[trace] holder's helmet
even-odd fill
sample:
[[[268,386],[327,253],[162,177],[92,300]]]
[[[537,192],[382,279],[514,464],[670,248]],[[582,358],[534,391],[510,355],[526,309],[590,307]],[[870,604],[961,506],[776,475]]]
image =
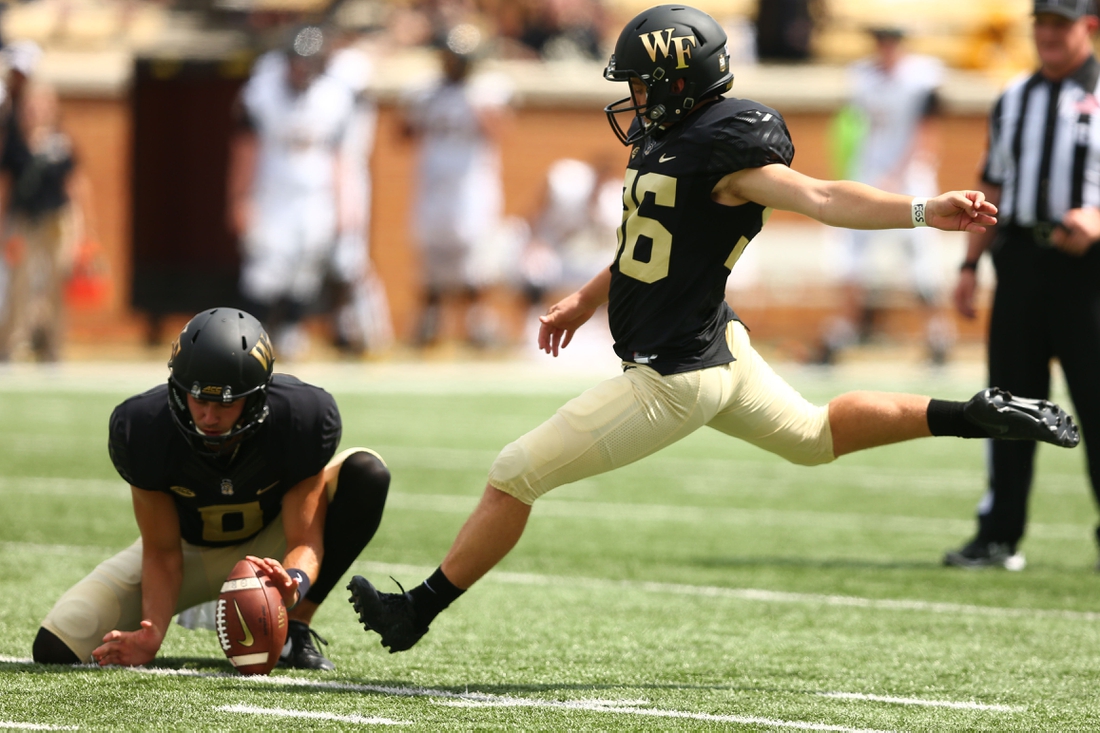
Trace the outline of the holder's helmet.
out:
[[[268,415],[267,388],[273,375],[274,353],[270,339],[258,320],[246,312],[231,308],[214,308],[198,314],[188,322],[173,345],[169,363],[168,397],[170,412],[177,427],[198,451],[215,455],[258,429]],[[229,403],[242,398],[246,400],[240,419],[228,433],[216,436],[203,433],[195,425],[188,407],[187,395],[199,400]]]
[[[632,77],[638,79],[646,86],[647,96],[645,104],[638,104],[631,90],[631,96],[608,105],[604,110],[615,134],[626,145],[630,145],[666,126],[682,119],[700,101],[727,91],[734,83],[726,47],[727,37],[721,26],[709,15],[697,9],[681,5],[662,5],[644,11],[629,22],[620,34],[603,76],[610,81],[629,82]],[[631,123],[637,115],[641,123],[633,133],[621,126],[615,115],[631,112]]]

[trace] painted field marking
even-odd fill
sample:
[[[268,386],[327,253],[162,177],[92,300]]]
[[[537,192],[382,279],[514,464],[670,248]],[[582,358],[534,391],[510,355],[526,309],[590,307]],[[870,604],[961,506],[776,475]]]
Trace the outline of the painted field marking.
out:
[[[406,697],[423,697],[436,698],[436,704],[458,707],[531,707],[577,709],[598,712],[620,712],[653,717],[684,718],[721,722],[767,725],[815,730],[854,731],[854,729],[800,721],[781,721],[745,716],[729,716],[641,707],[650,703],[645,699],[615,700],[600,699],[561,701],[521,698],[483,693],[460,693],[430,688],[375,685],[313,680],[293,677],[252,676],[247,678],[250,683],[356,692],[364,692]],[[885,702],[890,704],[977,710],[989,712],[1022,712],[1024,707],[977,703],[969,701],[934,700],[841,692],[823,692],[805,691],[811,695],[858,701]],[[243,678],[236,673],[204,672],[193,670],[136,667],[119,669],[141,674],[238,680]],[[0,662],[27,664],[33,663],[31,659],[0,656]],[[81,668],[95,668],[97,665],[81,665]]]
[[[668,710],[609,704],[605,701],[548,701],[517,698],[505,699],[497,701],[451,700],[437,702],[437,704],[453,707],[527,707],[552,708],[590,712],[613,713],[673,719],[686,719],[713,722],[768,726],[774,728],[785,728],[820,731],[836,731],[846,733],[887,733],[876,729],[859,729],[841,726],[803,721],[792,721],[764,718],[754,716],[724,715]]]
[[[331,713],[273,708],[263,708],[254,706],[237,704],[218,707],[214,708],[215,711],[267,716],[315,719],[369,725],[411,725],[412,721],[400,721],[379,717],[367,717],[356,715],[340,715]]]
[[[9,721],[0,721],[0,729],[33,730],[79,730],[74,726],[58,726],[46,724],[40,724]]]
[[[823,697],[841,699],[860,700],[889,703],[893,704],[978,710],[1000,712],[1023,712],[1027,708],[1023,706],[1011,706],[960,701],[945,701],[925,700],[917,698],[906,698],[846,692],[822,692],[817,694]]]
[[[750,509],[678,505],[599,502],[548,497],[538,503],[534,511],[538,516],[588,521],[677,523],[764,527],[785,527],[800,526],[858,532],[900,533],[927,536],[960,535],[972,530],[973,520],[773,509]],[[0,478],[0,494],[24,494],[38,496],[72,496],[108,499],[129,505],[133,498],[123,482],[94,479]],[[388,494],[387,509],[468,515],[477,503],[477,497],[446,494],[418,494],[394,491]],[[1037,538],[1061,540],[1078,540],[1089,536],[1088,524],[1057,524],[1036,522],[1028,526],[1029,535]]]
[[[647,592],[683,596],[721,598],[770,603],[801,604],[956,615],[960,614],[1014,618],[1049,618],[1093,623],[1100,620],[1100,612],[987,606],[906,599],[885,599],[778,591],[762,589],[706,586],[640,581],[529,574],[494,570],[483,582],[552,587],[559,586],[584,587],[597,590],[618,589],[633,589]],[[93,546],[74,546],[0,541],[0,551],[16,555],[20,553],[109,556],[112,550]],[[351,567],[355,572],[399,576],[425,576],[435,569],[426,567],[372,562],[357,562]]]
[[[583,587],[597,590],[616,589],[630,589],[674,595],[735,599],[745,601],[851,607],[879,610],[913,611],[955,615],[959,614],[993,616],[1012,618],[1053,618],[1076,621],[1095,622],[1100,620],[1100,612],[984,606],[908,599],[878,599],[861,597],[790,592],[759,589],[688,585],[647,581],[619,580],[519,573],[495,570],[480,581],[519,585]],[[434,568],[396,564],[367,562],[354,564],[352,569],[361,568],[379,575],[408,576],[421,576],[431,573]]]

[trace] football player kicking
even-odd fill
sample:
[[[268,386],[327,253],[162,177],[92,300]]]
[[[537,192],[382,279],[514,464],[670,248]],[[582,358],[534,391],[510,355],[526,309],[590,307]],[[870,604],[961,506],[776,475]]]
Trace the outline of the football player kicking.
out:
[[[268,335],[254,317],[237,309],[215,308],[194,316],[172,346],[168,382],[122,402],[111,414],[108,452],[118,472],[129,484],[140,537],[133,545],[105,561],[61,597],[42,623],[32,649],[36,662],[62,664],[141,665],[155,659],[174,613],[217,598],[222,583],[238,560],[251,555],[281,589],[289,615],[288,641],[279,665],[328,671],[335,667],[313,644],[313,638],[326,643],[308,626],[317,608],[373,536],[381,520],[390,480],[389,470],[376,452],[354,447],[335,455],[343,427],[336,403],[326,391],[284,374],[273,375],[274,356]]]
[[[706,426],[749,442],[796,464],[820,465],[857,450],[928,436],[1038,440],[1072,448],[1080,438],[1071,417],[1055,405],[988,388],[964,403],[906,394],[855,392],[841,395],[822,408],[809,403],[772,371],[751,346],[747,330],[724,300],[725,283],[732,267],[774,208],[797,212],[832,226],[865,229],[903,228],[928,225],[944,230],[981,231],[995,223],[996,208],[977,191],[951,192],[926,200],[891,194],[854,182],[817,180],[792,171],[793,144],[780,113],[754,102],[721,96],[733,85],[724,31],[709,15],[690,7],[667,5],[645,11],[625,25],[604,75],[608,80],[629,83],[630,96],[605,109],[618,138],[632,147],[625,177],[624,214],[615,261],[578,291],[553,305],[541,319],[539,347],[556,356],[600,304],[607,303],[610,327],[624,371],[567,403],[549,420],[504,448],[492,466],[483,496],[438,569],[424,583],[406,593],[380,593],[368,580],[355,575],[348,589],[360,619],[393,652],[410,649],[427,631],[432,619],[502,559],[521,537],[534,500],[553,488],[634,462]],[[617,120],[624,111],[631,121],[627,130]]]

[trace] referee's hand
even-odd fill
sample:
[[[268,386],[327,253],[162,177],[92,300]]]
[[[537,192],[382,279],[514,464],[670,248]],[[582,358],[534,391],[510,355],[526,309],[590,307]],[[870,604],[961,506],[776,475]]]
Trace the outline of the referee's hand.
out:
[[[1072,256],[1083,256],[1100,237],[1100,209],[1094,208],[1079,208],[1068,211],[1063,220],[1061,226],[1056,227],[1051,235],[1051,241],[1057,249]]]
[[[967,319],[975,319],[977,312],[975,306],[976,282],[976,271],[968,269],[960,270],[958,283],[953,294],[953,301],[958,313]]]

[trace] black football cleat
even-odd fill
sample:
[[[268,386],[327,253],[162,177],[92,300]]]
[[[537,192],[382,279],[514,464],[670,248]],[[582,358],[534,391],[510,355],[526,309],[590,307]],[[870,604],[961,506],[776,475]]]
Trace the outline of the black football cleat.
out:
[[[964,414],[967,419],[987,431],[992,438],[1007,440],[1033,440],[1070,448],[1077,446],[1080,441],[1079,431],[1071,416],[1054,403],[1044,400],[1015,397],[1009,392],[996,388],[988,388],[975,395],[964,407]]]
[[[959,549],[946,553],[943,560],[943,565],[975,569],[989,567],[1001,567],[1011,571],[1021,571],[1026,567],[1026,561],[1024,556],[1008,543],[989,542],[976,539]]]
[[[393,653],[407,650],[416,644],[428,630],[428,626],[421,626],[417,621],[412,599],[409,593],[381,593],[366,579],[361,576],[355,575],[347,587],[352,594],[349,599],[363,624],[365,630],[377,632],[381,637],[381,645]]]
[[[278,666],[284,668],[305,669],[323,671],[331,671],[335,669],[335,664],[324,656],[313,643],[314,639],[327,646],[328,642],[306,624],[300,621],[290,620],[288,627],[288,636],[279,660]]]

